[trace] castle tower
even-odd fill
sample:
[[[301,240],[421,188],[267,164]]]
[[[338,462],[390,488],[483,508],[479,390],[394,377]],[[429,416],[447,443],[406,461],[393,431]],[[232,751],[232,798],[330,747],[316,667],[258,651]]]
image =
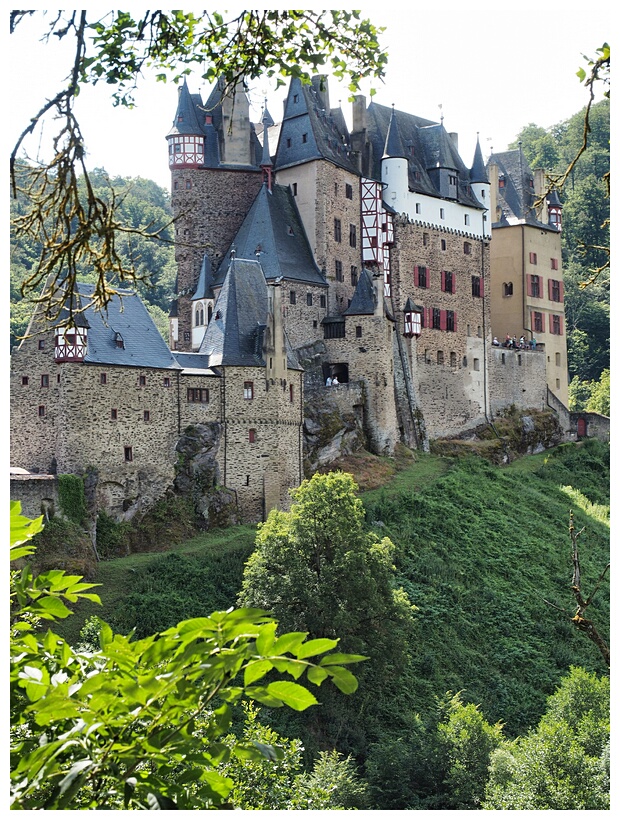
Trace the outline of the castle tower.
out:
[[[260,164],[262,149],[249,118],[249,103],[241,83],[229,94],[223,82],[218,82],[205,103],[199,94],[191,94],[185,82],[180,89],[177,110],[167,139],[169,144],[169,164],[171,172],[171,203],[176,226],[175,257],[178,265],[177,292],[174,308],[176,316],[171,317],[171,348],[182,351],[191,351],[194,347],[195,314],[192,305],[205,255],[210,259],[213,272],[233,240],[261,184]]]
[[[383,200],[398,213],[406,212],[407,208],[408,180],[408,162],[399,132],[393,106],[386,139],[385,148],[381,164],[381,179],[384,184]]]

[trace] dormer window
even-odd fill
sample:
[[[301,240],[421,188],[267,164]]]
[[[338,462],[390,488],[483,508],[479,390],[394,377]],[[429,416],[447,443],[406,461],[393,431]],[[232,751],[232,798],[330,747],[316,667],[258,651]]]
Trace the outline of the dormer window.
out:
[[[182,123],[184,119],[183,114],[179,114],[177,118],[177,122],[180,123]]]
[[[504,188],[505,186],[505,177],[504,175],[500,175],[498,178],[498,187],[500,188]]]
[[[116,347],[120,349],[124,349],[124,347],[125,347],[123,338],[121,334],[117,332],[115,335],[114,339]]]
[[[213,120],[213,119],[212,115],[208,114],[206,115],[205,116],[205,124],[210,125],[212,124]]]

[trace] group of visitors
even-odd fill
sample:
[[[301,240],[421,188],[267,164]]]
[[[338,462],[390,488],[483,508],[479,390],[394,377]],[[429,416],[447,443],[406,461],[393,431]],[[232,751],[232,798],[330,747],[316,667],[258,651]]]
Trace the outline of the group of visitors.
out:
[[[337,376],[332,377],[328,376],[326,380],[326,386],[338,385],[339,383]]]
[[[501,346],[505,348],[516,349],[530,349],[535,350],[537,344],[536,339],[532,336],[531,340],[527,340],[523,334],[518,341],[515,335],[511,336],[507,333],[504,341],[501,345],[496,335],[494,336],[492,342],[493,346]]]

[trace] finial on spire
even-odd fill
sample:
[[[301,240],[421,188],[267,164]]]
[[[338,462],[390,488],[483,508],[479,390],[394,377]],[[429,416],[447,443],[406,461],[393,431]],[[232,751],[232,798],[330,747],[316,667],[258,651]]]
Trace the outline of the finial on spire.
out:
[[[440,124],[443,125],[444,118],[443,111],[443,106],[444,105],[440,104],[438,106],[440,110]]]

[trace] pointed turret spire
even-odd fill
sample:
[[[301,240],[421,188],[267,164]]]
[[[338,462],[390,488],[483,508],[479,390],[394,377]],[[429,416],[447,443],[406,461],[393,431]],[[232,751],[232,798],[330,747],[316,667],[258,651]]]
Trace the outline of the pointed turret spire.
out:
[[[383,157],[399,157],[406,158],[406,154],[401,139],[395,114],[395,109],[393,104],[386,139]]]
[[[477,134],[477,140],[472,167],[470,173],[470,179],[472,183],[489,183],[488,175],[483,160],[479,139],[479,134]]]
[[[269,114],[265,101],[262,120],[263,126],[263,136],[262,157],[260,166],[263,172],[263,182],[267,184],[267,189],[271,192],[272,186],[272,172],[273,164],[271,158],[269,146],[269,128],[273,121]]]

